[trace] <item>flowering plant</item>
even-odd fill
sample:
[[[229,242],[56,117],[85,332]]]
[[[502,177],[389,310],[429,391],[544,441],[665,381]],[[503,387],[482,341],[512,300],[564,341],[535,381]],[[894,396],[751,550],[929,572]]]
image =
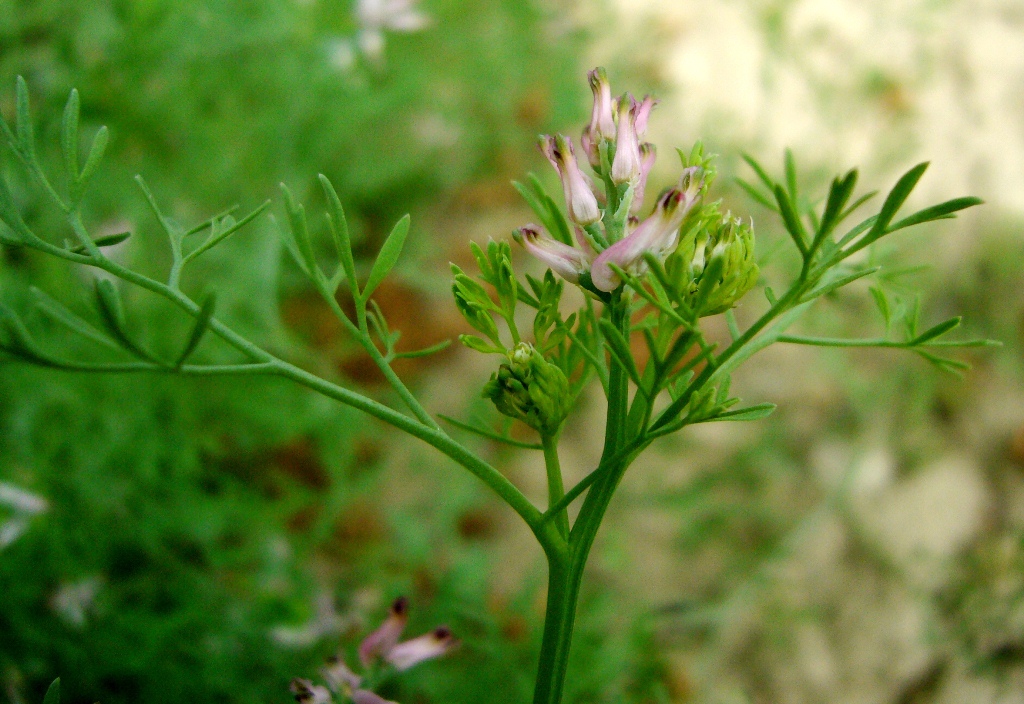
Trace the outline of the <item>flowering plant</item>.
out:
[[[654,199],[652,210],[640,220],[656,150],[643,140],[654,99],[613,98],[603,70],[589,74],[595,103],[579,144],[593,176],[578,161],[573,142],[565,136],[543,136],[540,149],[558,171],[564,198],[564,212],[535,177],[517,186],[541,223],[521,227],[513,237],[549,269],[540,277],[517,275],[509,242],[471,245],[479,273],[475,277],[453,265],[453,292],[457,308],[479,335],[461,336],[466,347],[502,358],[483,391],[499,412],[533,428],[540,442],[528,443],[457,419],[442,419],[460,430],[544,453],[549,505],[540,509],[495,467],[449,434],[396,374],[391,364],[398,358],[429,354],[438,348],[403,353],[372,296],[401,256],[410,226],[407,216],[395,225],[365,278],[358,275],[344,212],[331,181],[320,175],[337,264],[325,273],[316,255],[303,206],[283,187],[286,226],[277,227],[286,248],[341,323],[375,363],[402,403],[397,408],[315,375],[250,341],[217,317],[214,296],[199,299],[182,288],[182,271],[194,260],[266,212],[269,201],[241,219],[223,213],[187,229],[166,216],[141,178],[137,181],[168,238],[172,267],[163,281],[123,266],[103,251],[130,236],[92,237],[83,219],[81,204],[108,142],[105,129],[96,133],[83,166],[80,162],[77,91],[67,101],[61,132],[65,188],[58,189],[36,156],[27,86],[17,81],[15,128],[0,122],[9,147],[40,190],[61,211],[76,240],[59,244],[29,228],[6,181],[0,177],[0,243],[25,247],[107,273],[95,281],[95,321],[79,316],[37,291],[38,309],[53,321],[120,354],[104,363],[67,359],[49,351],[16,311],[0,306],[0,361],[90,372],[143,372],[197,376],[268,375],[287,379],[368,414],[427,443],[478,477],[521,517],[537,539],[549,566],[546,613],[534,697],[535,704],[554,704],[562,700],[581,581],[593,542],[616,489],[635,458],[659,438],[701,422],[759,420],[773,411],[770,402],[740,407],[730,388],[730,373],[755,353],[774,343],[905,348],[943,369],[957,371],[965,364],[941,354],[946,348],[988,345],[986,340],[949,340],[945,336],[961,322],[956,317],[919,331],[917,312],[906,315],[903,338],[838,339],[790,335],[786,329],[822,296],[879,271],[853,256],[895,231],[950,216],[981,201],[958,198],[895,218],[927,166],[917,165],[898,180],[877,212],[839,234],[845,223],[873,194],[854,198],[857,171],[833,179],[820,212],[798,197],[794,162],[787,154],[785,183],[778,182],[749,157],[761,186],[743,185],[753,198],[776,212],[794,248],[798,271],[781,294],[765,285],[762,311],[743,329],[731,311],[759,281],[752,222],[721,212],[721,203],[707,199],[716,171],[700,144],[680,154],[680,178]],[[358,703],[382,701],[373,691],[384,668],[399,671],[448,649],[453,637],[444,628],[400,644],[406,603],[398,601],[383,625],[363,641],[359,659],[368,672],[358,677],[339,659],[324,670],[329,688],[298,679],[292,687],[300,701],[325,702],[332,690]],[[596,379],[608,402],[601,460],[584,479],[566,491],[559,461],[559,436],[584,388]],[[143,288],[167,300],[193,318],[192,330],[172,353],[150,350],[133,335],[116,280]],[[237,350],[239,361],[227,364],[193,361],[209,334]],[[730,338],[715,344],[702,327],[704,318],[724,313]],[[569,315],[565,281],[580,290]],[[354,303],[346,312],[336,296],[343,285]],[[582,500],[574,522],[567,510],[578,498]],[[643,355],[634,354],[634,341],[647,347]]]

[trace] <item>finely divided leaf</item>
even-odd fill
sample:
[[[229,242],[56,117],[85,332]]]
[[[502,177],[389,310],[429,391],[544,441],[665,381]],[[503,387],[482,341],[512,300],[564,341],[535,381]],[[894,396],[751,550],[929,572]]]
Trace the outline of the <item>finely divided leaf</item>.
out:
[[[897,212],[907,199],[928,166],[928,162],[922,162],[911,169],[900,178],[887,196],[880,211],[872,224],[871,228],[865,236],[847,250],[847,254],[851,254],[869,245],[891,231],[888,226]]]

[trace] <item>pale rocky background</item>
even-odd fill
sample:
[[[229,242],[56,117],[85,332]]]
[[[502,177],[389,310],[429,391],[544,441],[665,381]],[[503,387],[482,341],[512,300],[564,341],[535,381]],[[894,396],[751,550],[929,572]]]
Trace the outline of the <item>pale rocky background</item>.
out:
[[[695,701],[805,703],[1024,702],[1020,541],[1020,466],[1005,461],[1005,449],[1024,418],[1018,349],[1009,344],[964,379],[936,381],[962,404],[946,422],[931,420],[897,430],[895,391],[869,388],[892,374],[936,374],[916,360],[875,352],[855,356],[776,347],[746,369],[736,382],[752,398],[778,401],[783,422],[767,429],[721,425],[694,433],[680,455],[668,447],[633,470],[618,517],[636,569],[625,572],[625,593],[643,593],[658,605],[693,593],[693,566],[673,548],[680,516],[643,509],[653,485],[678,484],[767,432],[805,445],[802,486],[775,486],[789,493],[757,499],[793,512],[785,542],[765,558],[763,578],[732,585],[713,648],[680,638],[672,659]],[[1016,272],[1024,265],[1024,3],[1011,0],[948,2],[839,0],[695,2],[618,2],[624,34],[653,36],[660,52],[643,58],[671,89],[652,125],[658,144],[705,135],[723,155],[747,150],[779,173],[781,151],[788,146],[808,173],[825,176],[859,164],[865,187],[887,188],[905,170],[922,159],[933,162],[910,204],[920,206],[965,194],[979,195],[988,204],[909,242],[902,260],[933,265],[932,286],[953,278],[993,247],[1004,247]],[[830,409],[849,402],[859,396],[875,417],[848,430],[829,422]],[[991,622],[968,637],[988,642],[965,643],[957,629],[978,617]],[[733,160],[725,174],[750,176]],[[1006,223],[998,236],[990,234],[994,222]],[[971,594],[951,606],[952,594]],[[1010,304],[1019,319],[1020,297]]]

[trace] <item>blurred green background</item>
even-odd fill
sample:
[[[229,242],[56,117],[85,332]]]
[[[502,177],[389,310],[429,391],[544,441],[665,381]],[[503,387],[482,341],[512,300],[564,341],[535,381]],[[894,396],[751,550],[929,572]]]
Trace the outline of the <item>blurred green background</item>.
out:
[[[367,259],[402,213],[413,213],[413,233],[399,272],[376,296],[407,350],[433,344],[463,330],[448,295],[447,261],[466,261],[468,241],[502,237],[530,218],[508,181],[532,169],[551,179],[534,143],[538,132],[577,133],[590,112],[585,70],[605,64],[615,91],[656,92],[662,100],[650,127],[663,155],[653,177],[661,185],[673,177],[671,149],[701,139],[720,155],[718,193],[734,211],[753,214],[769,282],[785,269],[772,255],[783,231],[733,184],[745,150],[780,172],[782,148],[793,147],[807,192],[820,194],[832,174],[859,164],[865,188],[886,188],[913,162],[934,162],[909,207],[971,193],[989,204],[904,237],[897,252],[879,251],[881,284],[897,307],[921,290],[926,324],[962,312],[969,334],[1000,339],[1006,346],[970,355],[975,368],[960,380],[896,353],[776,347],[755,358],[733,382],[745,400],[780,404],[767,422],[700,427],[655,447],[629,474],[601,535],[584,591],[567,702],[1009,702],[1024,697],[1024,398],[1021,357],[1024,270],[1024,16],[1017,2],[623,1],[422,0],[374,20],[345,0],[281,0],[263,3],[0,0],[0,111],[11,117],[16,74],[28,80],[43,159],[57,167],[59,118],[69,89],[81,90],[86,138],[102,124],[112,129],[111,148],[86,204],[94,233],[134,232],[115,256],[148,274],[165,271],[170,254],[131,176],[142,173],[169,215],[191,225],[233,204],[254,208],[285,182],[317,213],[316,173],[333,179]],[[446,622],[464,642],[454,655],[409,672],[382,693],[402,703],[528,701],[543,605],[544,563],[526,530],[467,473],[345,408],[279,381],[82,376],[0,362],[0,698],[13,704],[39,703],[50,679],[62,675],[66,701],[120,703],[287,701],[290,678],[315,675],[326,654],[351,650],[398,594],[410,597],[413,634]],[[388,398],[378,379],[303,281],[264,220],[208,254],[183,282],[188,291],[218,291],[218,314],[271,350],[312,370]],[[92,274],[33,253],[0,248],[0,299],[25,313],[46,343],[71,358],[104,354],[31,317],[30,284],[85,312]],[[477,393],[493,361],[455,349],[399,368],[433,410],[458,416],[488,412]],[[827,300],[800,326],[827,335],[877,334],[885,328],[865,286]],[[188,324],[150,296],[126,289],[131,324],[153,349],[177,349]],[[599,455],[599,404],[587,403],[567,428],[563,461],[570,482],[583,476]],[[27,221],[59,242],[64,227],[5,151],[1,162]],[[537,458],[479,443],[533,498],[543,501],[543,470]],[[209,360],[227,356],[210,344],[201,351]]]

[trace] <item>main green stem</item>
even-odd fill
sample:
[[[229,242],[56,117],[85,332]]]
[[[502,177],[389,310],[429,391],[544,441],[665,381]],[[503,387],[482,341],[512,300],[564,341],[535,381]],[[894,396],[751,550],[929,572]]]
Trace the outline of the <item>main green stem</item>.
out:
[[[605,439],[600,468],[601,474],[591,487],[569,536],[568,544],[564,550],[556,545],[546,549],[549,570],[546,612],[533,704],[561,704],[582,578],[591,549],[605,512],[631,457],[619,455],[627,440],[625,436],[628,405],[628,377],[624,368],[612,356],[609,371],[608,404]],[[613,324],[628,340],[629,330],[628,303],[616,293],[609,304],[609,313]]]

